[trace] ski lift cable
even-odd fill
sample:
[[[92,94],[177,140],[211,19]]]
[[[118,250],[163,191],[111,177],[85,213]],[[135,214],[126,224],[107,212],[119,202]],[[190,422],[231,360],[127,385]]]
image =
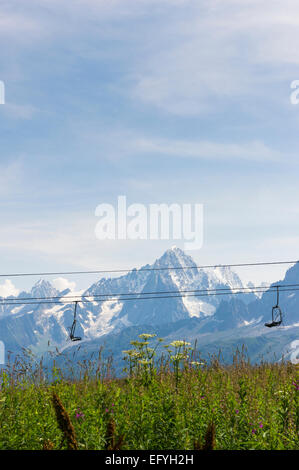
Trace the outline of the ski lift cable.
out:
[[[248,263],[226,264],[202,265],[185,266],[163,267],[141,268],[137,270],[138,272],[149,271],[158,271],[175,270],[198,269],[206,269],[211,268],[211,269],[231,267],[240,267],[259,266],[276,265],[291,264],[295,264],[299,262],[299,259],[294,261],[284,261],[262,262]],[[133,271],[131,267],[127,269],[114,269],[100,270],[78,271],[45,272],[25,273],[14,273],[0,274],[0,277],[14,277],[37,276],[69,275],[95,274],[112,273],[127,273]]]
[[[216,292],[201,294],[197,293],[193,294],[189,293],[185,294],[180,294],[174,293],[174,295],[156,295],[148,297],[144,296],[124,298],[118,297],[103,299],[105,301],[116,301],[123,302],[133,300],[150,300],[155,299],[174,298],[197,297],[213,296],[222,295],[237,295],[253,293],[259,293],[262,291],[256,291],[252,290],[250,291],[228,292]],[[0,302],[0,306],[5,306],[12,305],[16,306],[21,305],[28,305],[57,304],[63,304],[67,305],[71,303],[93,303],[95,300],[76,300],[66,301],[51,300],[47,301],[39,301],[29,302],[23,301],[17,302]],[[299,286],[298,288],[290,288],[282,289],[281,292],[291,292],[299,290]],[[273,288],[266,290],[262,293],[268,293],[273,292]],[[98,301],[102,301],[99,298]]]
[[[169,291],[150,291],[146,292],[116,293],[93,294],[87,295],[84,294],[80,295],[58,296],[40,297],[7,297],[0,300],[0,305],[9,300],[17,302],[24,301],[28,302],[32,300],[34,301],[41,300],[69,300],[74,303],[75,299],[81,299],[80,302],[85,302],[85,299],[99,299],[108,297],[131,296],[136,295],[141,296],[145,295],[168,294],[186,293],[205,292],[209,293],[221,291],[221,292],[236,293],[244,293],[241,291],[248,291],[248,293],[257,293],[264,292],[270,289],[272,290],[277,288],[277,286],[270,285],[268,286],[236,287],[231,287],[208,289],[175,290]],[[292,287],[299,287],[299,283],[296,284],[285,284],[279,287],[283,287],[287,288]]]
[[[177,298],[198,297],[218,295],[231,295],[246,294],[256,292],[261,292],[252,288],[250,290],[233,292],[232,291],[226,292],[215,292],[215,290],[211,293],[192,293],[194,294],[187,293],[183,294],[182,291],[178,296],[176,292],[175,295],[156,295],[149,297],[144,296],[124,298],[119,297],[114,299],[108,299],[108,301],[117,301],[140,300],[147,300],[171,298]],[[282,313],[279,304],[279,288],[283,287],[282,292],[291,292],[299,290],[298,283],[292,287],[288,287],[288,285],[278,286],[271,286],[270,289],[261,291],[265,293],[269,293],[276,289],[277,297],[276,305],[272,307],[272,322],[264,324],[267,327],[277,327],[281,325],[282,321]],[[69,337],[73,342],[77,341],[81,341],[82,337],[75,336],[75,332],[77,321],[76,316],[78,303],[88,302],[86,303],[94,302],[91,300],[72,300],[71,303],[74,303],[74,307],[73,322],[70,331]],[[54,300],[46,301],[40,301],[30,302],[26,301],[8,302],[2,302],[0,305],[12,305],[16,306],[21,305],[36,305],[40,306],[42,304],[66,304],[70,302],[63,301],[65,302],[58,301],[53,297]]]

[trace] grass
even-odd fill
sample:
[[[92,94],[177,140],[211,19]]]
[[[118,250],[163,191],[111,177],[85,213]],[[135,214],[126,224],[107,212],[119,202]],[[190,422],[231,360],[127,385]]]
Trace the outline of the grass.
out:
[[[166,346],[166,357],[155,359],[158,341],[153,348],[154,335],[140,335],[139,341],[132,341],[133,349],[124,353],[127,362],[126,377],[120,379],[112,376],[107,367],[98,367],[96,374],[91,374],[88,363],[81,364],[82,372],[80,377],[72,378],[53,365],[53,381],[48,381],[44,376],[42,363],[35,363],[31,356],[16,361],[2,372],[0,395],[0,449],[63,449],[130,450],[135,449],[166,450],[257,449],[272,450],[299,449],[299,367],[289,363],[251,365],[244,356],[237,351],[233,364],[224,366],[215,357],[208,365],[195,358],[194,350],[187,343],[178,341]]]

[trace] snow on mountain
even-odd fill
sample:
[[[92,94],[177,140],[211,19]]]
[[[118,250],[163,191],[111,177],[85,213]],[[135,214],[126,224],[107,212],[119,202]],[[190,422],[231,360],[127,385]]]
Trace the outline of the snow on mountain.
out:
[[[125,301],[119,310],[108,320],[116,325],[117,321],[121,323],[126,318],[128,323],[133,325],[149,323],[156,324],[176,321],[194,316],[198,317],[212,315],[221,301],[217,296],[204,296],[205,292],[197,292],[200,290],[224,288],[243,288],[242,282],[236,273],[226,267],[219,267],[214,270],[208,269],[198,269],[193,259],[178,248],[174,247],[167,251],[151,265],[144,266],[138,270],[134,269],[126,275],[112,279],[102,279],[89,288],[84,295],[98,295],[112,293],[119,297],[119,294],[133,294],[137,297],[136,301]],[[90,318],[105,315],[99,311],[101,302],[96,302],[92,305],[87,307]],[[151,296],[154,292],[162,294],[153,300],[139,300],[140,294]],[[181,299],[178,295],[180,291],[186,296]],[[168,268],[174,268],[179,268],[174,270]],[[88,329],[86,325],[86,334]]]
[[[90,339],[101,336],[110,332],[114,329],[115,325],[115,321],[121,309],[123,304],[120,302],[113,301],[107,300],[109,301],[102,302],[100,306],[100,312],[95,316],[91,310],[87,310],[87,316],[86,320],[83,324],[84,337]],[[123,326],[129,326],[129,323],[123,322]]]
[[[248,282],[246,287],[252,292],[254,291],[255,286],[253,282]],[[258,298],[261,298],[263,293],[263,290],[262,290],[258,292],[257,291],[253,294]],[[265,282],[261,282],[258,287],[266,288],[270,285]],[[252,300],[251,298],[250,300]]]
[[[66,300],[72,295],[79,295],[80,302],[77,309],[77,327],[76,334],[88,340],[96,338],[113,331],[118,331],[128,326],[147,324],[155,325],[183,320],[193,317],[204,318],[214,314],[221,301],[220,296],[203,296],[200,290],[230,288],[243,288],[242,283],[238,275],[229,268],[220,266],[214,269],[198,269],[193,259],[176,246],[168,250],[151,265],[146,265],[139,269],[134,269],[126,274],[116,278],[102,278],[84,292],[75,293],[68,290],[60,292],[48,281],[40,280],[33,287],[30,293],[22,293],[16,298],[27,298],[34,297],[38,299],[63,296],[60,303],[54,305],[46,304],[1,307],[5,312],[5,316],[11,323],[13,316],[18,319],[20,325],[25,325],[28,315],[32,316],[33,334],[28,337],[30,344],[34,343],[37,348],[44,343],[44,338],[49,339],[53,344],[64,345],[69,333],[69,329],[72,324],[74,311],[74,302]],[[106,294],[113,295],[113,300],[103,298]],[[162,293],[153,299],[147,299],[158,292]],[[181,298],[178,293],[183,291],[186,297]],[[11,341],[16,340],[15,334],[11,334]],[[123,300],[124,295],[132,300]],[[181,268],[173,270],[167,268]],[[101,300],[96,296],[102,296]]]
[[[220,302],[219,296],[206,296],[207,292],[198,292],[198,290],[210,290],[226,288],[231,288],[238,289],[243,287],[242,282],[238,275],[229,268],[220,266],[216,268],[197,269],[196,264],[191,257],[178,248],[174,247],[168,251],[153,265],[162,266],[172,266],[183,267],[190,266],[190,269],[183,269],[167,271],[165,275],[170,277],[177,290],[185,291],[186,297],[183,298],[184,305],[188,311],[190,316],[194,316],[199,317],[213,315]]]
[[[85,291],[74,292],[69,289],[59,292],[50,282],[43,280],[38,281],[29,292],[22,292],[9,299],[22,299],[56,297],[55,304],[41,303],[22,305],[0,305],[0,340],[4,341],[6,349],[17,352],[24,347],[28,347],[35,352],[42,353],[48,349],[48,340],[52,346],[65,350],[77,343],[72,343],[69,338],[69,333],[74,317],[74,296],[78,296],[76,335],[83,337],[84,349],[91,344],[97,345],[112,338],[114,342],[129,331],[130,337],[146,325],[162,335],[189,339],[195,336],[209,351],[209,343],[212,348],[221,344],[226,347],[232,347],[238,337],[249,340],[249,345],[256,358],[259,352],[265,353],[266,344],[275,345],[275,351],[278,356],[283,353],[283,348],[288,344],[288,353],[292,361],[297,360],[298,352],[298,325],[299,295],[295,292],[286,290],[280,294],[280,303],[284,316],[284,325],[274,332],[264,327],[264,322],[270,319],[272,307],[276,301],[276,293],[268,289],[259,299],[253,292],[243,295],[206,295],[206,289],[232,289],[241,290],[243,286],[239,276],[228,267],[222,266],[212,269],[198,269],[193,259],[178,248],[174,247],[167,251],[151,265],[147,265],[116,278],[101,278]],[[280,285],[297,284],[299,277],[299,262],[287,271],[284,279],[275,283]],[[246,286],[252,289],[254,285],[250,284]],[[175,267],[180,269],[166,269]]]
[[[287,270],[284,279],[276,282],[272,284],[272,289],[267,289],[262,295],[260,299],[258,299],[250,305],[250,312],[253,317],[258,317],[262,314],[263,321],[270,321],[272,308],[277,303],[276,292],[273,286],[282,286],[279,295],[279,304],[281,308],[283,316],[283,325],[293,325],[297,323],[299,318],[298,311],[299,313],[299,296],[296,290],[296,284],[298,284],[299,278],[299,261]],[[292,290],[292,285],[294,285],[294,290]]]
[[[284,360],[289,360],[294,364],[299,364],[299,340],[294,340],[288,345],[284,348],[284,352],[283,357]]]
[[[58,295],[58,291],[53,287],[51,283],[45,280],[41,279],[32,287],[31,292],[31,296],[37,298],[50,297],[54,297]]]

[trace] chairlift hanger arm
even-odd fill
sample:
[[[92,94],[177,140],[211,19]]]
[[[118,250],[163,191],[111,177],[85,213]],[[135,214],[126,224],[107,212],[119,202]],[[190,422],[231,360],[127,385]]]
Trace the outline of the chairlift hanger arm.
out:
[[[276,286],[277,292],[277,300],[276,305],[278,308],[279,304],[279,286]]]
[[[73,323],[70,330],[70,339],[73,341],[79,341],[83,338],[79,337],[76,337],[75,334],[76,323],[77,323],[76,317],[78,301],[75,301],[74,314]]]
[[[271,327],[280,326],[282,322],[282,313],[281,309],[279,305],[279,285],[273,287],[276,287],[277,297],[276,305],[272,307],[272,322],[268,323],[265,323],[265,326],[271,328]]]

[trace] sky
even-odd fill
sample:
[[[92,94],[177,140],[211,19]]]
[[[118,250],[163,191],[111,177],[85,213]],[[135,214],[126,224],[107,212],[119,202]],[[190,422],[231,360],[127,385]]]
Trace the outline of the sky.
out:
[[[173,240],[99,240],[95,234],[97,205],[106,203],[117,207],[118,196],[126,196],[128,204],[203,204],[203,247],[188,252],[198,264],[224,264],[298,259],[299,231],[298,141],[299,105],[291,102],[292,82],[299,79],[299,5],[297,1],[214,0],[10,0],[0,2],[0,79],[5,85],[5,104],[0,104],[0,245],[1,273],[112,269],[126,269],[151,263],[174,244]],[[243,281],[272,282],[281,278],[287,266],[243,269],[238,271]],[[35,278],[0,278],[0,293],[10,294],[31,286]],[[87,287],[96,278],[89,276],[65,277],[55,276],[56,286]],[[183,240],[174,243],[183,248]]]

